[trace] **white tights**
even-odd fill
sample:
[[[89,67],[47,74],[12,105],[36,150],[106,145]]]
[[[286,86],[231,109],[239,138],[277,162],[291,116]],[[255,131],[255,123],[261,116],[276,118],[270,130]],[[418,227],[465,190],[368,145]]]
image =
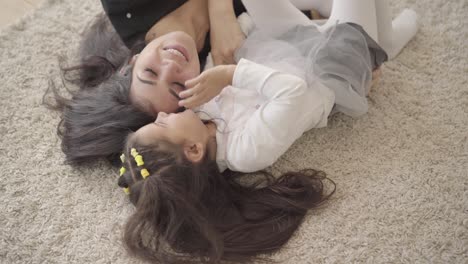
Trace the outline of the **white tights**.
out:
[[[318,25],[312,21],[299,10],[316,9],[323,15],[329,15],[328,21],[323,25],[319,26],[319,31],[324,31],[338,23],[345,23],[350,22],[360,25],[387,53],[390,59],[394,58],[409,41],[413,38],[416,33],[418,28],[417,19],[417,15],[412,9],[404,9],[392,22],[390,11],[388,4],[388,0],[242,0],[243,3],[254,22],[257,27],[275,36],[279,35],[291,28],[298,25]]]

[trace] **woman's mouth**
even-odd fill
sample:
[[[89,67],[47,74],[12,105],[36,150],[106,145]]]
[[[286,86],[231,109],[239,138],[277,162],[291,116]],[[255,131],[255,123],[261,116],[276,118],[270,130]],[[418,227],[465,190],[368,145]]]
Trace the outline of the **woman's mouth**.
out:
[[[185,61],[189,62],[189,58],[187,50],[182,46],[180,45],[170,45],[172,46],[168,46],[163,49],[164,50],[179,57],[184,59]]]

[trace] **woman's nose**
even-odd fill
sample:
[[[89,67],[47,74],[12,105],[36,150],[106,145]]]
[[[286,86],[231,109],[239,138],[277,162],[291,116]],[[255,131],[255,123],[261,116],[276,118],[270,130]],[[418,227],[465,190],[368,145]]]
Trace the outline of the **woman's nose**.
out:
[[[171,60],[164,60],[161,66],[162,66],[161,68],[162,74],[161,72],[163,78],[165,77],[167,78],[178,75],[182,70],[180,65],[178,63]]]

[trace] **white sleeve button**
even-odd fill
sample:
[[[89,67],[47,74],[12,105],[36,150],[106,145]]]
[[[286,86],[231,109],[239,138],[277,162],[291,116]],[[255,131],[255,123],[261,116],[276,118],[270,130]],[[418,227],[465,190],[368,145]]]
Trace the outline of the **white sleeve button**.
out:
[[[131,13],[127,13],[126,16],[129,20],[132,16]]]

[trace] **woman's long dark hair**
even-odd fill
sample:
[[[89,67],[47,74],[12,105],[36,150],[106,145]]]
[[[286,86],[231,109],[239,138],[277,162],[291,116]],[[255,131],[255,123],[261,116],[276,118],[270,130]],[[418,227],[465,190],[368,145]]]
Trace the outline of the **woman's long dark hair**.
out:
[[[144,42],[137,42],[132,50],[128,49],[121,40],[106,16],[101,13],[84,33],[79,50],[80,64],[69,67],[61,67],[63,80],[76,85],[80,88],[76,91],[70,91],[71,99],[61,96],[55,85],[52,82],[44,97],[44,103],[51,108],[63,112],[57,131],[62,140],[62,149],[66,156],[66,162],[73,165],[96,160],[96,158],[106,157],[112,161],[122,150],[125,139],[129,133],[152,121],[153,117],[133,105],[130,100],[131,68],[128,64],[129,59],[144,47]],[[47,100],[51,90],[53,102]]]
[[[197,263],[204,262],[217,263],[221,260],[242,262],[252,260],[268,260],[264,258],[259,258],[258,254],[274,252],[286,243],[303,220],[307,211],[317,206],[327,199],[334,191],[325,195],[324,187],[325,173],[310,169],[286,173],[276,179],[265,173],[264,180],[248,186],[240,184],[237,180],[244,174],[234,174],[228,175],[220,173],[215,162],[206,158],[199,164],[194,164],[187,160],[180,147],[163,141],[151,146],[141,146],[130,136],[124,153],[126,158],[124,164],[126,171],[119,179],[118,185],[129,190],[129,198],[137,209],[125,225],[124,240],[126,247],[130,253],[145,260],[161,263]],[[131,155],[130,148],[135,148],[144,160],[144,166],[137,166]],[[141,173],[142,168],[149,170],[150,176],[143,180]]]
[[[82,40],[79,46],[78,56],[81,62],[77,65],[66,67],[62,67],[62,71],[64,78],[68,81],[78,85],[83,89],[94,87],[109,79],[113,75],[123,68],[130,60],[132,56],[140,52],[144,48],[145,44],[142,38],[135,41],[131,49],[127,48],[113,27],[107,16],[104,13],[97,16],[86,30],[84,31]]]

